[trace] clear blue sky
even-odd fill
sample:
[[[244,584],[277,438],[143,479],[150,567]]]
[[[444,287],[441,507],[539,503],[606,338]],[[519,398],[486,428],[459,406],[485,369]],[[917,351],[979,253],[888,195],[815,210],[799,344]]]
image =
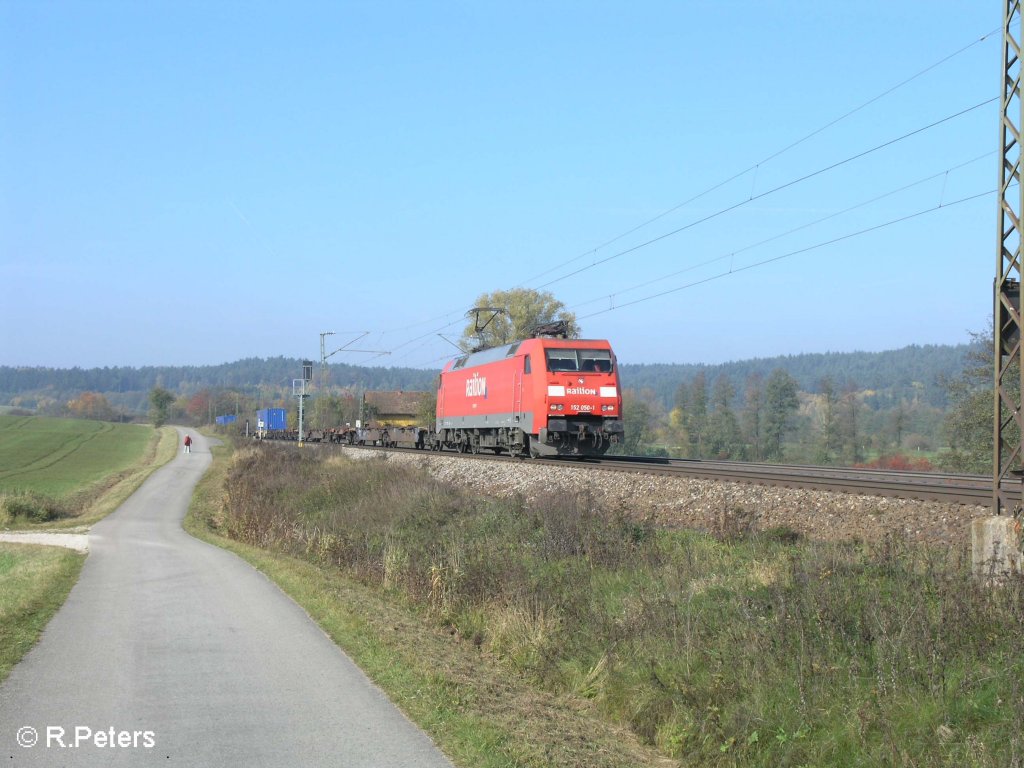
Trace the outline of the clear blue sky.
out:
[[[996,196],[950,204],[996,188],[998,104],[994,102],[777,192],[772,190],[999,96],[1000,34],[1002,6],[997,0],[824,3],[818,1],[592,2],[61,2],[0,0],[0,365],[70,366],[214,364],[254,356],[319,356],[319,332],[336,330],[332,350],[370,330],[357,348],[392,351],[388,356],[344,352],[332,361],[436,368],[453,349],[435,334],[458,338],[464,313],[482,292],[518,286],[545,287],[577,313],[586,336],[610,339],[623,362],[713,362],[807,352],[891,349],[914,343],[961,343],[988,321],[996,259]],[[957,55],[774,158],[775,154],[965,47]],[[821,244],[941,205],[941,209],[828,245]]]

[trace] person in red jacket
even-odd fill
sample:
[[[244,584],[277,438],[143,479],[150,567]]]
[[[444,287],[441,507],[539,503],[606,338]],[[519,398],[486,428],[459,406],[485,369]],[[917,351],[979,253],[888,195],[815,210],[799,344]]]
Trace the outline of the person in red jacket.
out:
[[[184,453],[191,453],[192,438],[187,434],[184,439]]]

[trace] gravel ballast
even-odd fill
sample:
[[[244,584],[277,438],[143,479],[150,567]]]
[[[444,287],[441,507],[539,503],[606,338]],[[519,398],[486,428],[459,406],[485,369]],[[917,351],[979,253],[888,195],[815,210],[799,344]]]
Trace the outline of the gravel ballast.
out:
[[[667,527],[719,530],[725,527],[763,530],[786,527],[813,539],[839,541],[876,541],[891,533],[911,540],[965,546],[970,542],[971,520],[991,514],[989,507],[974,506],[697,479],[679,478],[604,470],[545,461],[492,462],[453,456],[389,452],[390,461],[419,465],[435,477],[479,492],[504,497],[519,494],[534,502],[559,492],[588,492],[599,505]],[[345,449],[347,456],[366,458],[384,453],[362,449]]]

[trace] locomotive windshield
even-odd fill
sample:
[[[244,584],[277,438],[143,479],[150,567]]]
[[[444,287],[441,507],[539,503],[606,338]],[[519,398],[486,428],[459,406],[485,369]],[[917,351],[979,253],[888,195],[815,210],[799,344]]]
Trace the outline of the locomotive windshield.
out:
[[[611,352],[606,349],[563,349],[550,348],[546,350],[547,368],[550,372],[566,371],[571,372],[589,372],[608,373],[612,371],[612,363]]]

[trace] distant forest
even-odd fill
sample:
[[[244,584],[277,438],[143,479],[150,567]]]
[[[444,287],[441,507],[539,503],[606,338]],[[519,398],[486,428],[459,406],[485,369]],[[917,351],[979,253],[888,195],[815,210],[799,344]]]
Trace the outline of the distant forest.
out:
[[[712,382],[724,374],[738,393],[753,374],[766,378],[779,368],[795,379],[801,392],[816,393],[826,377],[840,387],[852,386],[868,395],[873,405],[882,409],[904,401],[917,401],[940,409],[948,405],[944,378],[957,376],[964,367],[969,345],[948,346],[910,346],[894,351],[809,354],[764,358],[713,365],[685,364],[620,364],[622,388],[649,391],[665,408],[671,408],[680,383],[690,383],[700,371]],[[147,392],[158,386],[185,397],[210,389],[229,389],[248,396],[274,396],[290,390],[292,380],[301,376],[300,359],[278,357],[265,359],[250,358],[214,366],[109,367],[88,369],[0,366],[0,403],[33,409],[48,401],[70,401],[84,392],[102,393],[114,407],[141,414],[148,410]],[[407,368],[361,367],[343,364],[328,365],[330,387],[352,390],[391,390],[430,391],[434,385],[438,370]],[[314,382],[320,373],[314,366]]]
[[[63,369],[36,367],[0,367],[0,403],[31,409],[43,407],[49,403],[70,401],[84,392],[95,392],[103,395],[114,408],[141,415],[148,411],[148,392],[155,387],[161,387],[180,397],[189,397],[205,390],[229,390],[250,397],[272,401],[291,391],[292,380],[302,376],[302,361],[294,358],[277,357],[268,359],[250,358],[214,366],[109,367],[86,369],[79,368]],[[438,371],[409,368],[360,367],[343,364],[328,365],[330,386],[349,389],[426,391],[432,388]],[[314,367],[314,379],[318,381],[319,365]]]
[[[680,364],[620,364],[627,442],[620,451],[701,458],[765,459],[853,465],[903,453],[920,461],[948,462],[950,456],[959,457],[959,467],[980,471],[988,457],[984,437],[991,432],[986,423],[968,457],[948,426],[950,415],[974,397],[974,420],[981,424],[990,412],[979,384],[970,359],[971,346],[911,346],[891,351],[791,355],[712,365]],[[45,414],[104,419],[147,419],[151,390],[166,389],[174,399],[169,415],[180,423],[211,424],[215,416],[234,414],[244,419],[262,407],[296,408],[291,383],[303,374],[299,359],[279,357],[267,359],[252,358],[215,366],[71,369],[0,367],[0,405]],[[350,419],[345,409],[360,391],[432,391],[438,370],[337,365],[328,366],[328,397],[322,400],[324,419]],[[312,392],[316,400],[320,371],[314,366]],[[952,431],[972,436],[974,431],[957,428]]]
[[[622,387],[652,391],[663,405],[671,407],[680,383],[691,383],[698,372],[703,372],[710,383],[724,375],[737,393],[742,393],[748,378],[756,375],[766,380],[774,371],[781,369],[793,378],[802,392],[819,393],[822,380],[828,379],[841,388],[852,387],[867,394],[868,402],[876,408],[887,409],[901,402],[919,402],[939,409],[948,406],[948,392],[943,382],[960,374],[965,366],[970,345],[962,344],[957,346],[915,345],[896,350],[879,352],[821,353],[762,358],[714,365],[684,364],[623,364],[620,369]]]

